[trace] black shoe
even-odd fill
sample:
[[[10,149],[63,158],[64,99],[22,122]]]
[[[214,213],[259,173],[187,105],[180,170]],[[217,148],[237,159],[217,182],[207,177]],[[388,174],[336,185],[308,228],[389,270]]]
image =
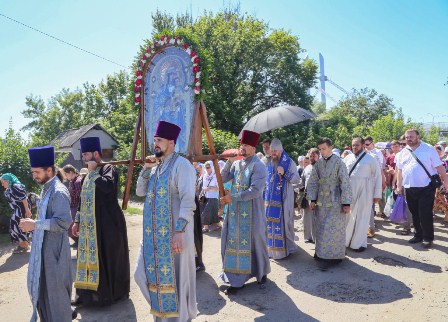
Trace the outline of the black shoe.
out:
[[[199,264],[196,268],[196,272],[205,271],[205,268],[204,264]]]
[[[361,247],[357,249],[353,249],[353,251],[358,252],[362,252],[366,250],[366,247]]]
[[[408,243],[414,244],[419,243],[423,241],[422,238],[419,238],[415,236],[407,242],[410,242]]]
[[[75,320],[77,317],[78,313],[75,307],[73,307],[71,308],[72,312],[72,320]]]
[[[330,266],[330,264],[325,260],[321,261],[319,263],[319,269],[322,271],[327,271]]]
[[[244,285],[241,287],[235,287],[231,286],[227,288],[224,292],[226,295],[236,294],[238,291],[244,287]]]
[[[422,246],[425,248],[430,248],[432,245],[432,241],[422,241]]]
[[[304,241],[306,242],[304,243],[314,243],[312,239],[308,239]]]
[[[258,283],[259,285],[266,284],[267,280],[267,275],[264,275],[260,281]]]
[[[75,299],[77,300],[72,300],[71,303],[72,306],[80,306],[81,305],[81,301],[80,303],[79,299]]]
[[[321,259],[317,256],[317,252],[316,254],[315,252],[313,258],[318,261]]]

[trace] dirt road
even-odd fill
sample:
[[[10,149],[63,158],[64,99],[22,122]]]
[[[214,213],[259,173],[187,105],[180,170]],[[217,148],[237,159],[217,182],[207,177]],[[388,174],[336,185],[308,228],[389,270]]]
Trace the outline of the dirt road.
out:
[[[382,321],[448,321],[448,228],[441,226],[441,216],[435,222],[436,240],[432,249],[427,250],[418,245],[407,244],[409,237],[400,235],[396,225],[377,218],[378,234],[370,241],[369,248],[363,253],[347,252],[347,259],[338,267],[323,273],[316,269],[316,263],[313,259],[314,244],[304,244],[301,229],[301,220],[296,220],[296,234],[299,238],[300,251],[281,261],[271,261],[271,271],[266,289],[259,290],[254,280],[238,293],[229,297],[220,292],[216,277],[221,270],[220,237],[218,232],[209,233],[204,239],[204,259],[207,270],[197,275],[197,297],[199,314],[195,321]],[[26,288],[27,254],[12,255],[12,245],[1,245],[0,250],[0,321],[28,321],[31,313],[31,307]],[[130,299],[102,309],[79,308],[78,321],[152,321],[149,308],[132,278]],[[126,216],[130,249],[131,271],[134,267],[142,232],[142,216]]]

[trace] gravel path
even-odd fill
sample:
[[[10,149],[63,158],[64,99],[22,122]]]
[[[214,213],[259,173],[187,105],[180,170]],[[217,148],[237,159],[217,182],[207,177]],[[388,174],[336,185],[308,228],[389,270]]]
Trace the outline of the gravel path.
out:
[[[425,250],[419,245],[407,244],[409,237],[400,235],[396,225],[377,218],[378,233],[370,242],[368,249],[362,253],[347,252],[347,259],[338,267],[323,273],[316,269],[316,263],[313,259],[314,245],[303,243],[302,220],[296,219],[296,233],[300,251],[284,261],[271,261],[272,272],[265,290],[258,289],[255,281],[251,281],[238,294],[227,297],[220,290],[221,285],[215,280],[221,269],[219,231],[206,234],[204,241],[205,246],[204,255],[206,270],[197,275],[197,295],[199,314],[196,321],[361,321],[448,321],[448,234],[448,228],[441,225],[442,219],[439,215],[435,222],[436,239],[433,249]],[[0,247],[0,321],[26,321],[30,319],[31,307],[26,288],[27,254],[12,255],[13,245],[3,243]],[[148,307],[132,278],[130,299],[108,308],[80,308],[79,321],[152,321]],[[133,270],[142,233],[142,216],[126,216],[130,248],[131,270]],[[141,204],[131,203],[130,207],[141,208]]]

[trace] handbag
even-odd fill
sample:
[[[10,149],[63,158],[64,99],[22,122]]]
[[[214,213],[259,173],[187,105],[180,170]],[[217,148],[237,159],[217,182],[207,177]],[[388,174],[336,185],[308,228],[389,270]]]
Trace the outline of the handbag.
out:
[[[430,179],[430,186],[432,186],[434,188],[439,188],[442,184],[440,176],[437,174],[435,174],[431,176],[427,169],[426,168],[411,149],[406,149],[409,150],[412,155],[417,162],[422,166],[425,172]]]

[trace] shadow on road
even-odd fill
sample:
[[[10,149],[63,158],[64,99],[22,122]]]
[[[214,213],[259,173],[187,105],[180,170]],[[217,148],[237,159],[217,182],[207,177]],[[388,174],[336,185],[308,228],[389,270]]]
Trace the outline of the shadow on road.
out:
[[[15,254],[10,253],[9,257],[6,260],[0,267],[0,273],[10,272],[19,269],[23,266],[28,264],[29,260],[29,253],[25,253]],[[8,256],[6,252],[1,255],[2,256]]]
[[[112,306],[106,307],[81,307],[77,309],[78,313],[78,321],[86,321],[107,322],[112,321],[129,322],[133,322],[137,321],[136,312],[134,304],[131,299],[126,299],[116,303]]]
[[[331,268],[327,272],[322,272],[317,269],[317,262],[307,253],[302,249],[287,260],[275,262],[291,272],[287,277],[287,283],[296,289],[314,296],[326,299],[331,301],[344,303],[377,304],[391,303],[403,299],[412,297],[411,293],[411,289],[402,282],[397,280],[390,276],[378,273],[359,265],[347,258],[339,265]],[[416,263],[401,256],[380,250],[370,248],[365,252],[357,255],[367,258],[378,257],[388,258],[394,256],[398,256],[397,263],[400,260],[405,263],[406,267],[425,269],[431,272],[440,271],[440,267],[428,264]]]
[[[228,296],[228,301],[236,302],[243,306],[247,307],[264,315],[262,316],[254,318],[253,321],[297,321],[314,322],[318,320],[301,311],[291,299],[274,281],[268,280],[265,289],[260,289],[256,281],[245,284],[245,287],[236,294]]]
[[[211,275],[206,272],[201,272],[197,274],[196,287],[196,294],[197,298],[199,315],[213,315],[218,313],[224,306],[226,302],[219,290],[218,286],[215,279]]]

